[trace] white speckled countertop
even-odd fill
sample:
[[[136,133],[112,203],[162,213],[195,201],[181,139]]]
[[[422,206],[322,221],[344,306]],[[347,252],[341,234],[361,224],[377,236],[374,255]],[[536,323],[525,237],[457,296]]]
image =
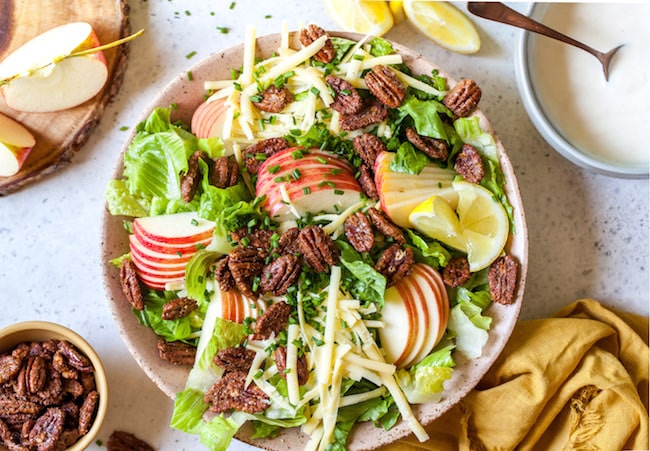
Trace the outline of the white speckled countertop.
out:
[[[200,59],[242,41],[246,23],[255,23],[259,35],[278,32],[284,19],[293,30],[311,21],[331,30],[337,28],[320,1],[268,1],[238,0],[230,10],[231,0],[160,0],[154,1],[132,0],[130,18],[133,31],[145,27],[145,35],[133,42],[123,87],[87,144],[65,169],[0,200],[0,304],[3,310],[0,327],[19,321],[39,319],[59,322],[84,335],[100,354],[108,371],[110,391],[109,411],[99,438],[104,441],[115,428],[131,431],[161,450],[186,450],[203,449],[197,439],[168,428],[172,404],[143,373],[128,352],[115,327],[103,289],[100,256],[100,222],[104,206],[103,193],[127,133],[121,127],[133,127],[141,113],[168,81]],[[544,142],[527,117],[516,86],[513,64],[514,43],[519,30],[473,17],[483,42],[478,55],[458,55],[441,49],[414,31],[408,23],[401,23],[385,36],[421,53],[445,69],[453,78],[474,78],[483,89],[482,107],[506,147],[518,178],[529,228],[530,259],[522,319],[548,316],[566,304],[582,297],[594,297],[606,305],[648,316],[649,293],[648,248],[649,180],[624,180],[597,175],[572,165]],[[236,441],[230,448],[238,450],[249,448]],[[217,27],[227,27],[229,32],[223,35]],[[196,55],[189,60],[185,56],[195,51]]]

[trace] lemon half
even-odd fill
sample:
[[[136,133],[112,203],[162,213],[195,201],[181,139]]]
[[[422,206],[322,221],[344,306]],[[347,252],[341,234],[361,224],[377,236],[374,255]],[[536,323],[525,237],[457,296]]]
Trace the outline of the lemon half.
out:
[[[326,6],[330,15],[337,24],[344,30],[354,32],[379,36],[384,34],[393,27],[394,23],[393,15],[386,1],[343,0],[325,0]]]
[[[437,44],[444,48],[458,53],[469,54],[477,52],[481,45],[479,36],[473,24],[465,14],[452,5],[446,2],[415,0],[403,0],[404,11],[410,22],[426,36]]]
[[[415,229],[428,236],[438,240],[451,247],[467,253],[470,269],[473,272],[486,268],[501,254],[508,238],[509,230],[509,222],[506,212],[501,203],[494,199],[490,191],[480,185],[456,180],[452,185],[454,189],[458,194],[458,204],[455,209],[443,199],[437,196],[433,196],[420,204],[409,214],[409,220]]]

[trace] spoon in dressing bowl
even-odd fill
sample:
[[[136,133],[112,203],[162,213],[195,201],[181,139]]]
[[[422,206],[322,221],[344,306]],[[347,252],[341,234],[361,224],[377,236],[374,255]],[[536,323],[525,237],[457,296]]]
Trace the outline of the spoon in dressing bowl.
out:
[[[507,24],[543,35],[577,47],[589,53],[598,59],[602,66],[606,81],[609,75],[609,65],[614,54],[624,45],[620,45],[605,53],[600,52],[589,46],[542,24],[514,10],[499,2],[468,2],[467,7],[469,12],[477,16],[487,19]]]

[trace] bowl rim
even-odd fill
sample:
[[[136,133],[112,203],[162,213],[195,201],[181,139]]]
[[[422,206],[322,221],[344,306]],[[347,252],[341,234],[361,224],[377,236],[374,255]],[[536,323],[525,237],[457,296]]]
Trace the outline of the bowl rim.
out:
[[[599,174],[621,178],[647,178],[650,174],[650,165],[627,165],[610,162],[591,156],[577,148],[568,141],[562,135],[553,125],[552,121],[545,112],[536,94],[530,71],[528,47],[537,34],[524,30],[519,30],[515,43],[514,62],[514,69],[516,81],[523,105],[534,126],[548,144],[566,159],[583,168],[591,170]],[[527,6],[525,14],[533,18],[551,5],[532,3]]]
[[[108,408],[108,383],[106,371],[99,355],[89,342],[79,334],[68,327],[50,321],[34,320],[29,320],[11,324],[0,329],[0,342],[4,341],[9,337],[19,334],[26,334],[32,331],[46,335],[55,335],[60,340],[62,336],[76,347],[92,362],[96,387],[99,394],[99,403],[96,410],[95,418],[89,431],[81,437],[70,447],[65,451],[81,451],[86,449],[96,438],[103,424]],[[22,339],[9,346],[13,346],[26,341]],[[5,346],[0,346],[0,352],[6,352]],[[46,338],[37,338],[32,341],[41,341]],[[6,449],[0,445],[0,450]]]

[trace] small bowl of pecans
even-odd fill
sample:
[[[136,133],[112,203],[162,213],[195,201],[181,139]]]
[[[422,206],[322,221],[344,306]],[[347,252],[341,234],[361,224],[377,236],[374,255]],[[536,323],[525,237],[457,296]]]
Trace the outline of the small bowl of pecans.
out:
[[[54,450],[80,451],[87,448],[100,430],[108,405],[106,374],[100,358],[88,342],[72,330],[54,323],[41,321],[30,321],[14,324],[0,330],[0,450],[12,449],[48,451]]]

